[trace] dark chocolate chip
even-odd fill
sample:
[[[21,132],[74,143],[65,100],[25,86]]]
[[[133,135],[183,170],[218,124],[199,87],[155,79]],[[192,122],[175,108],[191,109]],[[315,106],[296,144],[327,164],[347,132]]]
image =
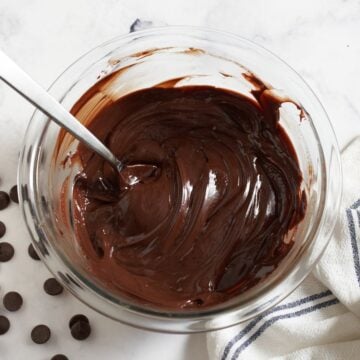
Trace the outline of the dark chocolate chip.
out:
[[[35,260],[40,260],[40,259],[34,248],[32,244],[30,244],[28,248],[28,253],[31,258]]]
[[[9,205],[10,201],[9,195],[5,192],[4,191],[0,191],[0,210],[2,210],[4,209]]]
[[[78,315],[74,315],[71,319],[70,318],[69,325],[70,330],[72,326],[76,323],[80,321],[86,322],[89,323],[89,320],[85,315],[81,314],[76,314]]]
[[[4,306],[7,310],[12,312],[16,311],[20,309],[23,303],[23,301],[22,297],[19,293],[12,291],[14,292],[9,292],[4,296],[3,301]]]
[[[10,194],[10,198],[13,202],[18,203],[19,203],[18,192],[18,190],[17,185],[15,185],[10,189],[9,196]]]
[[[12,245],[6,242],[1,242],[0,245],[0,262],[6,262],[12,259],[12,258],[14,254],[14,249]]]
[[[71,327],[71,334],[75,340],[84,340],[89,337],[89,336],[91,332],[91,328],[89,323],[85,321],[76,321]]]
[[[46,280],[43,287],[46,293],[53,296],[61,294],[63,291],[63,286],[54,278],[50,278]]]
[[[44,325],[36,325],[31,332],[31,338],[35,344],[43,344],[47,342],[50,338],[51,334],[51,332],[48,326]]]
[[[0,221],[0,238],[2,238],[6,232],[6,227],[4,223]]]
[[[0,314],[0,335],[2,335],[6,333],[9,329],[10,327],[10,323],[6,316],[2,316]]]
[[[68,359],[65,355],[61,354],[56,354],[58,355],[54,355],[51,359],[52,360],[68,360]]]

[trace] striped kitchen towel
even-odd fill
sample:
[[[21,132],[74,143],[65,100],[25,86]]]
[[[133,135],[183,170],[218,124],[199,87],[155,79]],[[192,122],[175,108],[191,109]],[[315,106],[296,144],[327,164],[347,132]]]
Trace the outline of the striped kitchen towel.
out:
[[[311,275],[289,296],[278,305],[259,316],[242,324],[226,329],[209,333],[207,337],[208,350],[210,359],[224,360],[247,359],[255,360],[268,359],[294,359],[298,360],[309,359],[360,359],[360,193],[360,138],[356,138],[342,153],[342,158],[344,185],[344,193],[339,216],[332,239],[325,253]]]

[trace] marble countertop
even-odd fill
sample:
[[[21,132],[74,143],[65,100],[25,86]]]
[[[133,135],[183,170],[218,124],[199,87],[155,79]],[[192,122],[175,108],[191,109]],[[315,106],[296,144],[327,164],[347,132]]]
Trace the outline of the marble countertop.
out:
[[[175,0],[171,1],[161,0],[148,1],[144,0],[68,0],[56,1],[34,0],[0,0],[0,47],[42,85],[46,87],[71,63],[84,53],[98,44],[120,34],[126,33],[136,18],[169,24],[203,25],[235,33],[257,42],[280,56],[302,75],[319,97],[331,119],[341,148],[360,132],[360,93],[357,82],[360,77],[360,41],[360,2],[356,0],[310,0],[296,1],[276,0],[272,1],[262,0],[251,1],[241,0]],[[15,246],[16,254],[12,262],[0,264],[0,297],[10,290],[19,291],[24,297],[24,306],[19,312],[9,314],[0,306],[0,314],[7,314],[12,324],[10,331],[0,338],[0,356],[1,360],[34,359],[45,360],[57,353],[64,353],[71,359],[129,359],[134,360],[167,359],[178,360],[193,359],[202,360],[207,358],[206,335],[167,335],[138,330],[107,319],[87,308],[66,292],[59,297],[50,297],[42,292],[43,281],[50,275],[43,265],[30,259],[27,254],[27,247],[30,240],[17,205],[12,204],[9,208],[0,212],[0,220],[7,225],[7,234],[0,240],[10,242]],[[33,109],[4,84],[0,82],[0,190],[8,190],[16,181],[17,160],[25,130]],[[87,341],[77,342],[71,338],[67,325],[68,319],[75,313],[87,313],[93,324],[93,334]],[[51,339],[46,345],[34,345],[29,336],[32,327],[39,323],[49,324],[53,334]]]

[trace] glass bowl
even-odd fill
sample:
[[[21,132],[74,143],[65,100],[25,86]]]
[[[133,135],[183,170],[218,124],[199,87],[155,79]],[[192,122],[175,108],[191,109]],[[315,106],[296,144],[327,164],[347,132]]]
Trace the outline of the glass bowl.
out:
[[[72,209],[71,199],[73,178],[79,170],[79,166],[64,166],[65,157],[77,147],[78,143],[40,112],[36,110],[27,130],[19,164],[19,180],[22,211],[34,245],[44,263],[58,280],[79,299],[92,308],[109,317],[127,324],[157,331],[184,333],[215,330],[233,325],[255,316],[275,305],[293,291],[310,272],[324,251],[332,233],[339,207],[342,185],[340,157],[336,140],[329,119],[315,95],[296,72],[270,52],[243,38],[226,33],[203,28],[187,27],[166,27],[147,30],[118,37],[97,47],[79,59],[60,75],[48,91],[70,111],[81,96],[93,85],[108,75],[117,72],[116,76],[100,93],[93,105],[94,110],[98,103],[119,97],[127,93],[161,83],[172,84],[171,79],[182,79],[174,82],[173,86],[200,85],[212,85],[241,92],[251,97],[252,83],[246,80],[246,74],[254,74],[273,89],[291,99],[297,106],[290,102],[285,102],[280,109],[280,122],[292,140],[304,178],[303,187],[307,195],[308,205],[304,220],[299,224],[294,235],[294,245],[290,252],[280,264],[266,279],[247,291],[220,305],[196,311],[165,311],[136,303],[110,290],[91,275],[86,263],[86,258],[77,245],[71,217]],[[87,114],[79,114],[78,119],[86,124]]]

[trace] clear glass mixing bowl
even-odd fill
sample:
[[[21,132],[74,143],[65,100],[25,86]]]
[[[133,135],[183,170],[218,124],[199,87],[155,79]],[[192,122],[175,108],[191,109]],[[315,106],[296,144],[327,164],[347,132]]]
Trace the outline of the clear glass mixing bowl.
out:
[[[97,47],[82,57],[61,74],[50,88],[50,93],[70,110],[81,96],[94,84],[109,74],[118,71],[117,76],[102,92],[93,105],[94,110],[97,104],[110,98],[115,99],[127,93],[176,78],[182,78],[175,86],[194,85],[213,85],[242,92],[251,96],[251,85],[242,74],[250,72],[293,100],[302,108],[302,118],[294,104],[286,103],[280,109],[281,123],[291,138],[297,153],[304,180],[303,185],[308,197],[308,205],[305,217],[296,230],[293,249],[272,274],[253,288],[227,302],[212,308],[196,311],[163,311],[135,303],[112,292],[91,276],[87,270],[86,259],[77,245],[71,217],[71,201],[72,179],[80,168],[63,166],[64,160],[68,153],[76,148],[78,141],[60,131],[59,127],[39,111],[35,112],[27,130],[19,167],[20,196],[24,217],[36,249],[44,262],[57,279],[72,293],[87,305],[109,317],[134,326],[164,332],[192,332],[207,331],[226,327],[249,319],[273,306],[294,290],[309,273],[325,249],[331,235],[338,211],[342,186],[340,157],[335,137],[329,119],[315,95],[296,72],[273,54],[249,41],[234,35],[208,29],[189,27],[167,27],[147,30],[116,38]],[[79,120],[86,123],[86,114],[80,115]]]

